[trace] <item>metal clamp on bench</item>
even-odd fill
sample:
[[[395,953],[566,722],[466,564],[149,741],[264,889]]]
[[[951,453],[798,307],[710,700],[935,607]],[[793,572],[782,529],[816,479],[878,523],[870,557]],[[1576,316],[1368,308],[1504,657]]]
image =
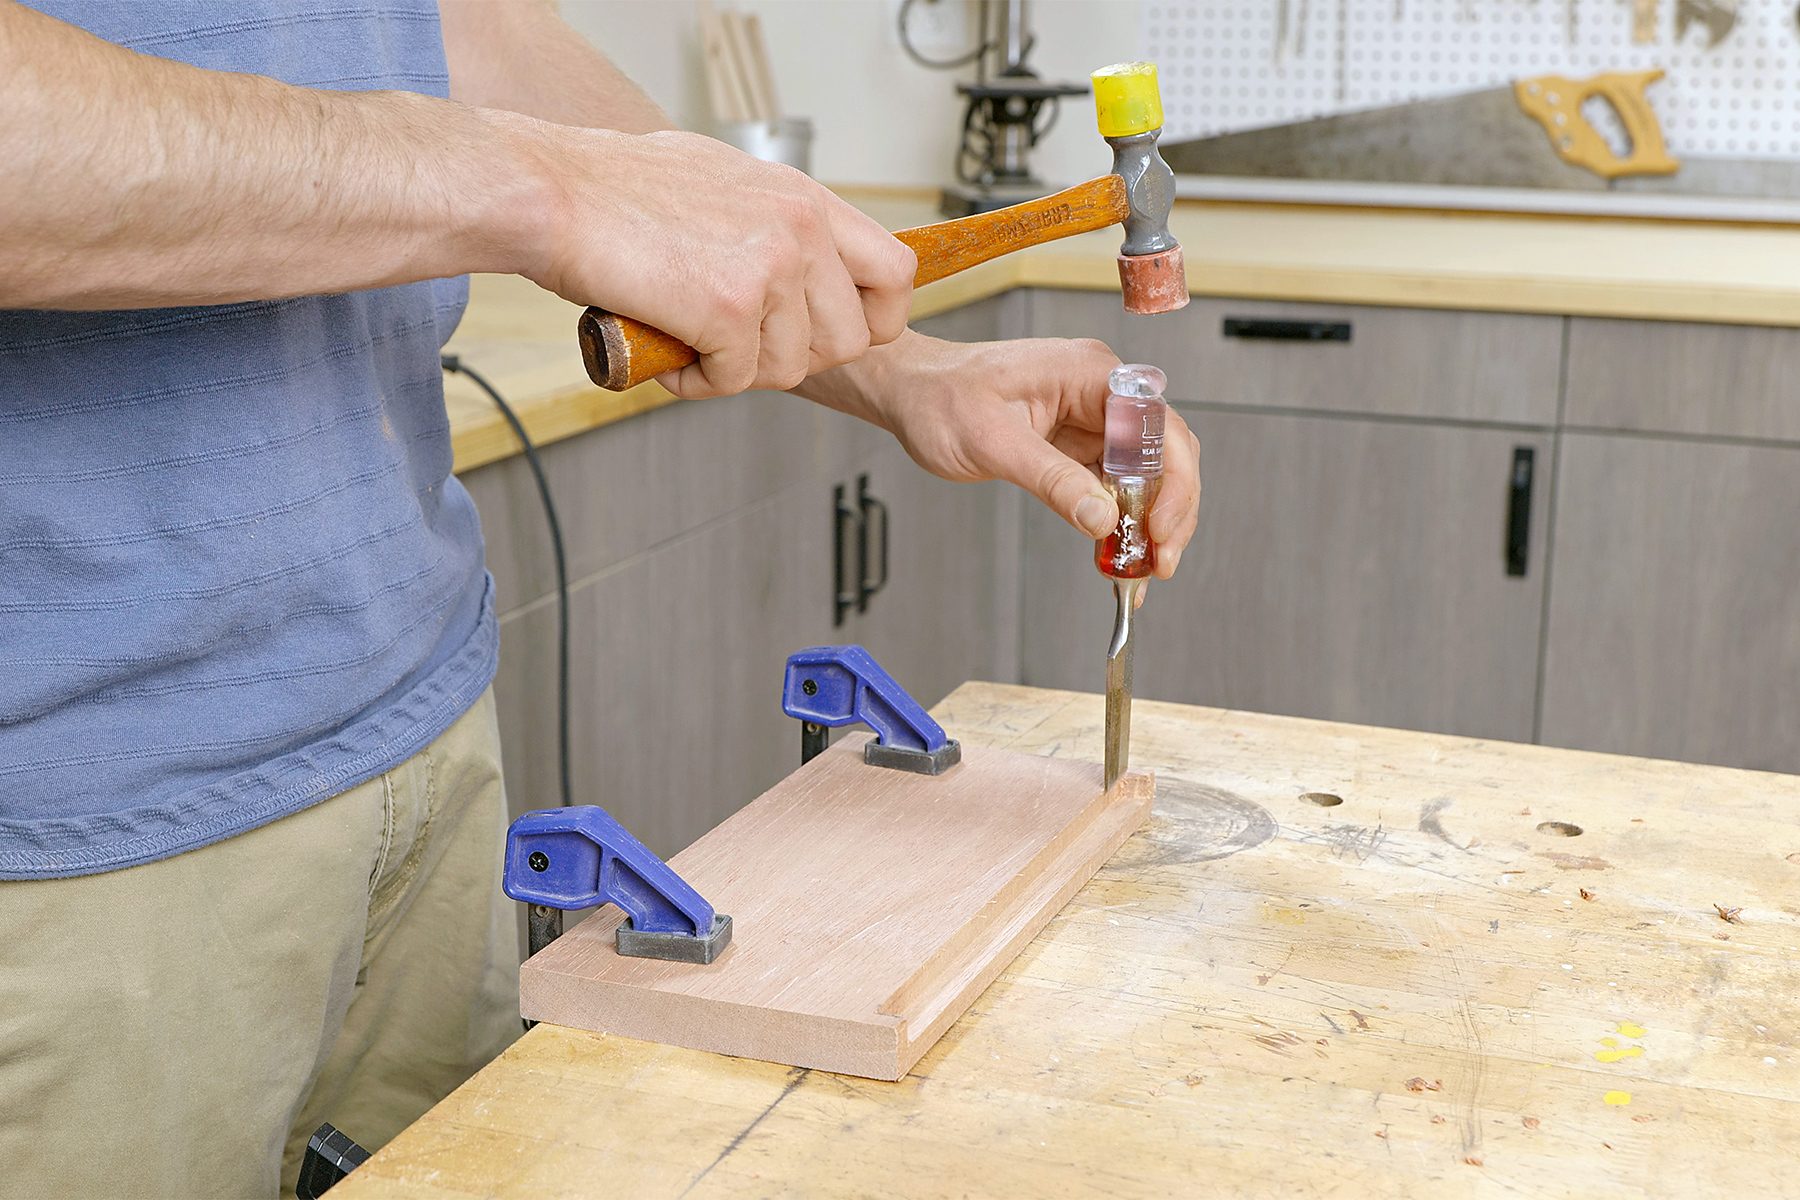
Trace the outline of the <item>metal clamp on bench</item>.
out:
[[[629,917],[617,930],[616,943],[619,954],[701,964],[712,963],[731,941],[731,918],[720,913],[605,810],[594,805],[529,811],[509,827],[503,881],[505,895],[530,905],[532,954],[560,934],[562,911],[613,902]]]
[[[943,729],[861,645],[817,646],[796,652],[788,658],[783,689],[783,712],[802,721],[802,762],[810,761],[828,745],[827,728],[866,723],[877,735],[864,746],[865,761],[872,765],[937,776],[960,762],[960,743],[947,737]]]

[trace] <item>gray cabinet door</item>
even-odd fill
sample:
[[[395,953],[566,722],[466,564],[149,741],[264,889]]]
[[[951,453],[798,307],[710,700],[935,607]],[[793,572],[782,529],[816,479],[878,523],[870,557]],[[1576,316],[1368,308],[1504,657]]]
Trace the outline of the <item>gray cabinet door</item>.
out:
[[[865,613],[851,617],[834,641],[860,641],[919,702],[930,705],[970,679],[1014,681],[1017,670],[1019,538],[1019,493],[999,483],[957,484],[934,477],[915,464],[892,440],[868,459],[846,489],[848,503],[857,504],[857,481],[866,474],[868,495],[876,501],[870,519],[871,557],[879,561],[881,541],[886,539],[886,584],[868,599]],[[883,564],[876,560],[870,573],[877,576]]]
[[[780,711],[784,659],[793,649],[830,640],[828,490],[810,479],[578,582],[571,595],[574,800],[605,806],[656,853],[675,853],[798,765],[799,726]],[[509,614],[502,620],[502,658],[496,684],[510,798],[514,811],[556,805],[554,603],[544,603]]]
[[[1135,660],[1139,697],[1517,740],[1532,738],[1551,444],[1547,434],[1347,418],[1185,409],[1202,442],[1204,491],[1199,531],[1176,579],[1149,587]],[[1024,683],[1098,691],[1104,684],[1104,652],[1112,616],[1111,587],[1091,566],[1091,546],[1049,514],[1027,509],[1024,565],[1022,678]],[[1508,576],[1504,557],[1514,450],[1523,445],[1536,453],[1525,575]]]
[[[833,642],[860,642],[920,702],[930,706],[968,679],[1011,681],[1017,677],[1019,495],[1002,484],[959,484],[936,478],[914,463],[890,435],[876,430],[874,441],[857,440],[867,451],[841,479],[847,505],[856,510],[866,494],[871,582],[886,570],[886,584],[830,636]],[[1011,293],[918,322],[920,332],[954,341],[977,341],[1017,335],[1022,319],[1022,295]]]
[[[1570,433],[1563,437],[1546,638],[1542,741],[1558,745],[1788,772],[1800,771],[1800,497],[1800,449],[1683,442],[1659,438]]]

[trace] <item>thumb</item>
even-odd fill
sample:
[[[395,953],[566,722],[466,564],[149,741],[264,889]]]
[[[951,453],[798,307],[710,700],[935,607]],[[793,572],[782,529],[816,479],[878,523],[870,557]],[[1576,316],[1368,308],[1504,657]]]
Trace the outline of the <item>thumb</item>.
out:
[[[1011,440],[1004,448],[1000,460],[995,464],[1000,477],[1028,491],[1079,531],[1096,540],[1106,537],[1115,528],[1119,515],[1116,504],[1089,469],[1061,452],[1034,434]]]

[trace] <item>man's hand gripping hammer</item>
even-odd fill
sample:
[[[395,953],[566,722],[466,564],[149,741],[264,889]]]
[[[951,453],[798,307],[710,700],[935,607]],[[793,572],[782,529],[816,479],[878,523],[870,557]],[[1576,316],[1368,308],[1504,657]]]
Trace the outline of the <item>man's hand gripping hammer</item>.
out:
[[[1181,249],[1167,227],[1175,193],[1173,173],[1157,149],[1163,118],[1156,68],[1151,62],[1134,62],[1105,67],[1092,75],[1099,130],[1114,150],[1113,172],[1052,195],[988,213],[900,231],[894,235],[914,250],[917,259],[916,288],[1020,249],[1122,223],[1126,236],[1118,259],[1124,306],[1129,313],[1150,314],[1174,311],[1189,301]],[[589,307],[580,318],[578,332],[586,370],[596,384],[617,392],[696,361],[698,354],[679,339],[628,317]]]

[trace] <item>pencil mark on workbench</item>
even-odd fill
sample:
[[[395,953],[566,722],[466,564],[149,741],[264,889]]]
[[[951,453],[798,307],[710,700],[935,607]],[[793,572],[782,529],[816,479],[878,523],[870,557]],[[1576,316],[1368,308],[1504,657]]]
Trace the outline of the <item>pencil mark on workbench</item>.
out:
[[[1479,1115],[1487,1067],[1485,1044],[1471,997],[1471,993],[1457,952],[1446,944],[1445,957],[1456,992],[1454,1011],[1462,1034],[1463,1063],[1468,1069],[1468,1082],[1458,1088],[1462,1098],[1460,1126],[1462,1149],[1466,1161],[1477,1154],[1481,1147],[1481,1136]]]
[[[1442,878],[1452,883],[1476,888],[1500,896],[1510,897],[1515,893],[1510,893],[1504,888],[1485,883],[1479,880],[1465,877],[1450,871],[1435,867],[1422,860],[1409,860],[1389,853],[1385,858],[1396,865],[1419,871]],[[1538,891],[1549,890],[1548,885]]]
[[[1354,860],[1359,866],[1378,854],[1388,838],[1388,832],[1378,823],[1374,826],[1341,825],[1327,826],[1320,840],[1331,847],[1334,858]]]
[[[1312,986],[1317,994],[1331,1000],[1347,1005],[1350,1001],[1343,993],[1333,990],[1318,979],[1291,971],[1286,971],[1285,975],[1288,979]]]
[[[1152,819],[1140,833],[1128,840],[1106,870],[1131,873],[1150,868],[1223,859],[1270,841],[1278,830],[1272,814],[1260,805],[1229,792],[1167,777],[1160,779]]]
[[[1541,850],[1533,852],[1551,861],[1560,870],[1599,870],[1610,869],[1612,864],[1603,858],[1586,855],[1574,855],[1565,853]]]
[[[1252,1035],[1252,1040],[1272,1051],[1283,1054],[1288,1054],[1290,1047],[1303,1044],[1301,1039],[1290,1032],[1285,1030],[1279,1030],[1272,1034]]]
[[[1453,840],[1440,821],[1439,814],[1450,806],[1451,800],[1446,797],[1440,797],[1425,803],[1422,807],[1418,825],[1419,830],[1428,834],[1459,851],[1467,853],[1470,848]]]
[[[1258,985],[1266,986],[1269,981],[1280,974],[1294,955],[1294,949],[1291,945],[1282,961],[1273,971],[1266,973],[1259,973],[1256,977]]]
[[[849,1098],[860,1100],[872,1099],[872,1093],[868,1087],[862,1086],[863,1081],[856,1077],[827,1072],[822,1075],[823,1079]]]
[[[1089,1010],[1094,1000],[1103,1000],[1110,1005],[1121,1005],[1167,1016],[1190,1018],[1210,1015],[1210,1010],[1204,1003],[1184,1001],[1160,996],[1149,996],[1119,989],[1111,982],[1096,985],[1064,984],[1057,989],[1058,999],[1067,999],[1073,1007]],[[1204,1026],[1196,1024],[1194,1028],[1198,1029]]]
[[[1341,1036],[1345,1033],[1344,1029],[1327,1013],[1321,1011],[1319,1015],[1322,1017],[1334,1032]]]
[[[790,1095],[795,1091],[811,1072],[810,1068],[795,1067],[789,1071],[787,1082],[781,1092],[739,1132],[732,1139],[711,1163],[695,1176],[681,1194],[683,1198],[693,1191],[705,1177],[736,1150],[758,1126],[767,1117]]]

